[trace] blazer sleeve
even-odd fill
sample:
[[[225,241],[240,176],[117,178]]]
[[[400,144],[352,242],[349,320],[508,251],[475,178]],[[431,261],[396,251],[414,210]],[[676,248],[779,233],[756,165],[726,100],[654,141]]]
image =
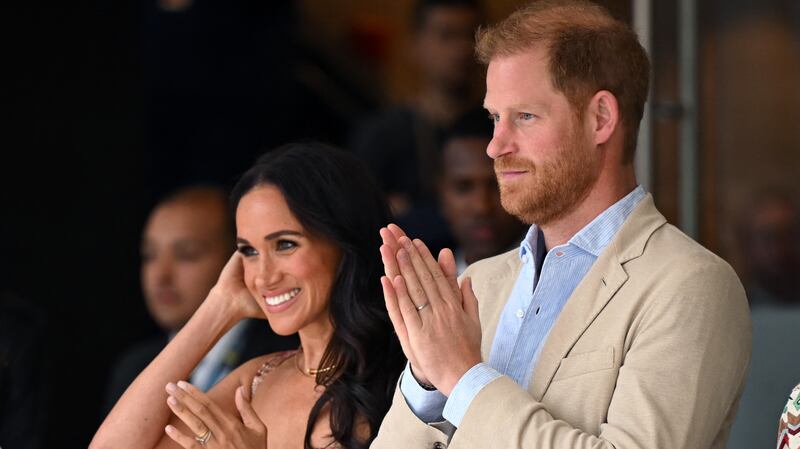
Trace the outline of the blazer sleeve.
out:
[[[590,434],[552,416],[545,405],[504,375],[485,387],[470,404],[460,426],[453,436],[450,448],[510,448],[555,449],[571,448],[646,449],[663,448],[708,449],[715,442],[724,441],[741,391],[750,354],[751,338],[749,315],[743,289],[732,270],[725,263],[710,263],[671,271],[672,279],[660,279],[657,284],[671,286],[647,294],[655,299],[644,305],[626,332],[627,347],[604,423],[600,425],[599,435]],[[573,407],[582,407],[577,401]]]
[[[399,381],[398,383],[391,406],[381,425],[378,434],[369,448],[376,449],[415,449],[420,448],[441,449],[445,448],[450,437],[455,429],[445,421],[438,423],[426,424],[415,415],[408,405],[400,390]]]

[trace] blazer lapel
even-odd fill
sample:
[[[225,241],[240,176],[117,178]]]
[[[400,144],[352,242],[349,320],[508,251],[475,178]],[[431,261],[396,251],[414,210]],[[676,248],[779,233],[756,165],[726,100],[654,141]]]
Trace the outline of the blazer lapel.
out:
[[[619,289],[628,279],[627,274],[617,260],[616,251],[612,241],[598,259],[568,300],[550,332],[534,369],[532,389],[533,398],[540,400],[550,383],[561,361],[603,308]]]
[[[629,278],[623,266],[624,263],[642,254],[647,241],[655,230],[667,222],[655,208],[651,195],[648,194],[631,214],[613,239],[602,253],[568,300],[550,332],[534,369],[530,391],[535,400],[541,400],[562,360],[597,316]]]

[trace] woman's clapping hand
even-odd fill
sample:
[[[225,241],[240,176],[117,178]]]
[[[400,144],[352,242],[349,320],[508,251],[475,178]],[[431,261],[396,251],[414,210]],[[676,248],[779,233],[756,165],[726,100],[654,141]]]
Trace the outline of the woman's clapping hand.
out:
[[[167,404],[174,414],[188,427],[190,434],[185,433],[173,426],[167,426],[165,430],[168,436],[185,449],[215,448],[234,449],[267,449],[267,429],[255,412],[250,403],[249,395],[244,387],[237,388],[235,395],[235,403],[240,416],[228,415],[204,393],[188,383],[181,381],[177,385],[172,383],[167,385],[166,390],[168,394]]]

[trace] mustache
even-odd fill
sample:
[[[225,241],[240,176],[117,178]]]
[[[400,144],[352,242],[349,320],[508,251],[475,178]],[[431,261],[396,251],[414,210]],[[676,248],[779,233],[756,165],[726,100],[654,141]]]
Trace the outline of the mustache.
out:
[[[535,171],[536,167],[532,161],[512,155],[494,159],[494,171],[497,173],[508,171],[527,171],[531,172]]]

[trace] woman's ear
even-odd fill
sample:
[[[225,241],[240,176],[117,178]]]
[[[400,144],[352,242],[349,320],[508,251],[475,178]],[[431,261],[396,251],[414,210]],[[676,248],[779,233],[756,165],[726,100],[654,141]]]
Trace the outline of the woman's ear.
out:
[[[598,146],[604,144],[610,140],[615,131],[619,126],[620,119],[618,102],[616,96],[607,90],[600,90],[592,98],[588,106],[588,112],[593,134],[593,143]]]

